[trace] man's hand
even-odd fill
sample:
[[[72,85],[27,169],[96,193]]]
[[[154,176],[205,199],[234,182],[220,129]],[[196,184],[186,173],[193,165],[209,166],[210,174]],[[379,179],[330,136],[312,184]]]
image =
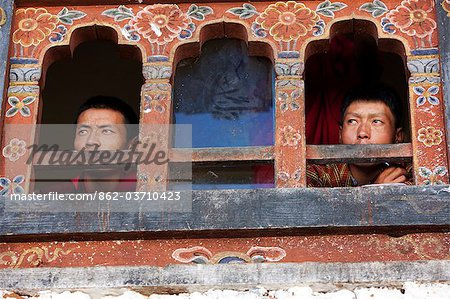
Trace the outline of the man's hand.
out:
[[[406,183],[407,179],[406,175],[407,173],[406,169],[402,167],[391,166],[385,169],[378,175],[373,183],[375,184],[392,183]]]

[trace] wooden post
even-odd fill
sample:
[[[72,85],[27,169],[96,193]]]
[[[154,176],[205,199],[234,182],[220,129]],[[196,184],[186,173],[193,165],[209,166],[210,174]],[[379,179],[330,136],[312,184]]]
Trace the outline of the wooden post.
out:
[[[275,179],[277,188],[294,188],[306,186],[306,150],[305,127],[304,98],[304,82],[301,77],[303,70],[303,62],[300,62],[298,58],[280,58],[275,61],[276,79],[275,135]]]
[[[140,141],[144,143],[156,145],[155,150],[165,152],[168,159],[169,139],[169,128],[171,116],[171,93],[172,87],[169,81],[172,73],[172,63],[168,61],[159,61],[144,63],[143,68],[144,77],[146,81],[142,88],[141,95],[140,118]],[[168,167],[168,163],[157,165],[153,163],[148,165],[143,164],[137,165],[138,173],[138,191],[165,190],[167,186]]]

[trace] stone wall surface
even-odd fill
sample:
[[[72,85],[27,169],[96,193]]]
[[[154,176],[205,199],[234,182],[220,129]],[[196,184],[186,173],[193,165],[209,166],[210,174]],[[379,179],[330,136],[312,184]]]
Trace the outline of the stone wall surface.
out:
[[[313,287],[305,286],[297,287],[281,290],[267,290],[263,288],[252,289],[245,291],[223,290],[212,290],[202,293],[198,292],[168,295],[164,294],[153,294],[148,296],[129,290],[110,290],[111,294],[98,294],[96,290],[78,291],[68,291],[60,292],[44,291],[32,296],[23,296],[10,292],[0,290],[0,294],[4,298],[25,298],[48,299],[156,299],[228,299],[232,298],[245,299],[387,299],[450,299],[450,283],[441,283],[419,284],[412,282],[407,282],[399,287],[385,287],[381,288],[360,286],[356,287],[349,286],[345,288],[327,291],[318,291]]]

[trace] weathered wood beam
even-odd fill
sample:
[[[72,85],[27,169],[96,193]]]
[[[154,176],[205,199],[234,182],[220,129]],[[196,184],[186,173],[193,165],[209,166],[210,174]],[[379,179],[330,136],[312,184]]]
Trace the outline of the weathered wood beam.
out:
[[[389,227],[392,234],[404,230],[405,226],[417,228],[433,226],[450,229],[450,186],[389,186],[385,185],[353,188],[268,189],[192,191],[192,212],[142,212],[139,201],[135,206],[136,212],[108,212],[108,225],[104,225],[102,217],[98,217],[98,213],[106,213],[105,208],[110,211],[105,202],[99,203],[98,209],[91,212],[54,212],[49,204],[46,211],[41,213],[23,212],[16,212],[6,209],[9,197],[0,198],[0,236],[8,236],[58,234],[69,234],[112,232],[129,232],[184,233],[188,235],[194,231],[204,232],[217,231],[221,234],[231,230],[254,231],[272,229],[289,229],[333,228],[345,231],[349,228],[362,229],[369,227],[375,229]]]
[[[411,160],[412,152],[412,148],[410,143],[402,144],[376,145],[307,145],[307,160],[311,163],[321,164],[341,162],[345,163],[368,162],[402,162]],[[269,161],[274,159],[274,147],[270,146],[263,146],[259,147],[212,148],[184,149],[171,149],[169,152],[169,162],[218,162],[241,161],[250,161],[254,160],[263,161]],[[132,159],[127,159],[130,152],[129,150],[121,151],[124,157],[121,162],[118,154],[115,159],[106,158],[107,163],[102,163],[100,158],[103,152],[91,153],[87,152],[84,161],[80,158],[76,159],[68,166],[85,168],[87,165],[93,168],[114,165],[119,166],[129,163],[135,164],[138,160],[135,154]],[[33,164],[36,166],[50,166],[59,167],[58,161],[64,161],[67,157],[67,152],[59,151],[61,152],[38,152],[33,158]],[[114,151],[107,153],[107,157],[114,157]],[[77,152],[71,152],[74,158]]]
[[[367,287],[372,286],[396,286],[407,281],[424,282],[450,281],[450,261],[441,260],[439,261],[405,261],[354,263],[315,263],[311,262],[299,263],[224,264],[212,265],[172,265],[164,268],[147,266],[143,267],[122,266],[118,267],[47,268],[17,269],[0,269],[0,284],[4,289],[21,291],[21,293],[41,291],[46,290],[59,291],[76,289],[88,293],[98,294],[99,290],[112,289],[131,288],[143,294],[160,293],[168,293],[197,292],[212,289],[224,289],[245,290],[258,287],[282,289],[302,285],[315,285],[317,289],[329,290],[337,285],[348,284],[363,284]]]
[[[412,147],[410,143],[401,143],[403,144],[375,145],[307,145],[307,158],[308,162],[315,164],[340,163],[374,162],[401,162],[410,161],[412,156]]]

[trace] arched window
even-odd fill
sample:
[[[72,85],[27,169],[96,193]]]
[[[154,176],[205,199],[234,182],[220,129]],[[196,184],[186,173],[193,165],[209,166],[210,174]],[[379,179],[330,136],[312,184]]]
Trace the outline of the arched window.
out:
[[[272,59],[261,55],[269,47],[260,43],[246,43],[246,31],[240,26],[226,23],[221,29],[235,34],[234,38],[225,38],[214,30],[217,25],[207,27],[202,30],[201,51],[192,44],[180,48],[174,79],[172,120],[175,125],[192,125],[192,144],[184,144],[184,133],[175,129],[173,136],[173,148],[189,147],[196,148],[229,148],[228,152],[241,157],[239,161],[225,155],[221,161],[205,161],[193,164],[192,176],[194,189],[239,188],[274,187],[273,161],[263,161],[245,159],[245,155],[240,155],[240,151],[249,146],[255,147],[274,146],[274,75]],[[173,164],[171,172],[177,174],[177,167]]]

